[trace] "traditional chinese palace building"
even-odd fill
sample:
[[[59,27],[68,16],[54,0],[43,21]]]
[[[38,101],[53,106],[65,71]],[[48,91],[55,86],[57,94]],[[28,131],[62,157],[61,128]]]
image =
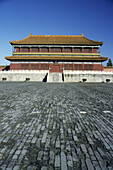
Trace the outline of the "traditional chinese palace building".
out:
[[[47,73],[49,76],[54,73],[54,75],[59,73],[59,75],[64,74],[64,77],[69,77],[69,75],[65,75],[68,73],[77,74],[75,73],[88,71],[90,72],[103,71],[103,67],[102,62],[106,61],[109,58],[105,57],[101,57],[100,49],[103,44],[103,42],[98,41],[94,41],[85,37],[84,36],[83,34],[79,35],[34,35],[30,34],[28,37],[20,40],[10,41],[10,43],[12,46],[12,56],[10,56],[4,57],[11,62],[10,65],[10,70],[13,71],[28,71],[30,72],[35,71]],[[30,79],[32,78],[27,78]],[[63,77],[62,80],[64,79]]]
[[[66,35],[34,35],[30,34],[30,36],[24,39],[16,41],[9,41],[13,48],[12,55],[13,56],[4,57],[8,60],[11,61],[10,68],[10,70],[48,70],[51,72],[63,72],[63,70],[103,70],[103,67],[102,62],[107,60],[107,58],[103,57],[102,58],[100,52],[100,48],[104,42],[94,41],[84,37],[82,33],[80,36]]]

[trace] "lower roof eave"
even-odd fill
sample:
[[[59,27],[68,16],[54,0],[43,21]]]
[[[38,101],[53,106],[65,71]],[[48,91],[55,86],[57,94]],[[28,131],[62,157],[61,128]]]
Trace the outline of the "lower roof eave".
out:
[[[67,57],[68,56],[64,57],[66,56],[62,57],[56,56],[51,57],[47,56],[28,56],[30,57],[26,56],[8,56],[4,58],[10,61],[57,61],[55,60],[60,61],[87,61],[92,62],[90,61],[94,62],[93,61],[103,62],[107,60],[109,58],[105,57],[73,57],[75,56]]]

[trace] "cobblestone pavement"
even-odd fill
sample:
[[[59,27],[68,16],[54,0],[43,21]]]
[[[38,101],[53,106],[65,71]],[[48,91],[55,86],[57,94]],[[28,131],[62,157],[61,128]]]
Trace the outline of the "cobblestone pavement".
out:
[[[32,83],[28,82],[18,83],[2,83],[0,85],[0,170],[20,170],[18,169],[27,170],[61,170],[113,170],[113,84],[105,84],[69,83],[52,84],[46,83]]]

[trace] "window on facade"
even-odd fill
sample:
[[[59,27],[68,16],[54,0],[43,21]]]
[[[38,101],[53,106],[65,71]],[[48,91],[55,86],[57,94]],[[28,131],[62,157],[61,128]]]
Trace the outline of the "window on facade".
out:
[[[90,53],[91,52],[91,48],[84,48],[84,52],[86,53]]]
[[[89,64],[89,70],[93,70],[93,65],[91,64]]]
[[[75,64],[74,66],[74,70],[78,70],[78,64]]]
[[[68,64],[64,64],[64,70],[68,70]]]
[[[35,64],[35,69],[38,70],[39,70],[39,64]]]
[[[88,70],[88,65],[86,63],[84,66],[84,70]]]
[[[18,47],[16,47],[15,52],[20,52],[20,48]]]
[[[29,64],[21,64],[21,69],[24,70],[29,70]]]
[[[31,64],[31,70],[35,70],[35,64]]]
[[[49,68],[49,64],[41,64],[41,70],[48,70]]]
[[[22,52],[29,52],[30,50],[30,48],[26,47],[22,47]]]
[[[47,47],[42,47],[41,50],[41,52],[48,52],[49,50],[49,48]]]
[[[38,52],[39,50],[39,48],[37,47],[32,47],[31,50],[33,52]]]
[[[49,64],[45,64],[45,70],[48,70],[49,68]]]
[[[84,70],[93,70],[93,65],[91,64],[85,64],[84,66]]]
[[[73,64],[64,64],[64,70],[73,70]]]
[[[31,70],[39,70],[39,64],[31,64]]]
[[[81,53],[82,52],[82,48],[78,47],[75,47],[74,50],[75,53]]]
[[[84,66],[84,70],[92,70],[93,69],[93,65],[91,64],[85,64]]]
[[[81,64],[79,64],[79,70],[83,70],[83,65]]]
[[[68,47],[65,47],[64,50],[64,52],[70,52],[71,54],[72,50],[72,49]]]
[[[69,64],[68,68],[69,66],[69,70],[73,70],[73,65],[71,64]]]
[[[92,52],[95,53],[99,52],[100,54],[100,49],[94,48],[92,48]],[[98,52],[98,50],[99,50],[99,51]]]
[[[61,48],[56,47],[52,47],[51,50],[51,52],[61,52],[62,51]]]

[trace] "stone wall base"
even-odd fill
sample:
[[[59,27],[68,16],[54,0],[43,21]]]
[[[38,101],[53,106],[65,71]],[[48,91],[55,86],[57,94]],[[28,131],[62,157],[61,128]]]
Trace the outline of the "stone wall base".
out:
[[[113,83],[113,72],[95,71],[65,71],[62,73],[51,73],[47,70],[43,70],[45,71],[0,71],[0,81],[29,81],[36,82],[34,81],[40,82],[44,81],[45,82],[78,82],[106,82]]]
[[[84,71],[78,72],[72,71],[74,72],[70,71],[65,71],[64,74],[64,81],[67,82],[100,82],[98,83],[105,82],[109,82],[113,83],[113,72],[96,71]]]
[[[34,81],[32,82],[36,81],[39,82],[37,81],[41,82],[43,81],[48,71],[3,71],[1,72],[0,73],[0,81]]]

